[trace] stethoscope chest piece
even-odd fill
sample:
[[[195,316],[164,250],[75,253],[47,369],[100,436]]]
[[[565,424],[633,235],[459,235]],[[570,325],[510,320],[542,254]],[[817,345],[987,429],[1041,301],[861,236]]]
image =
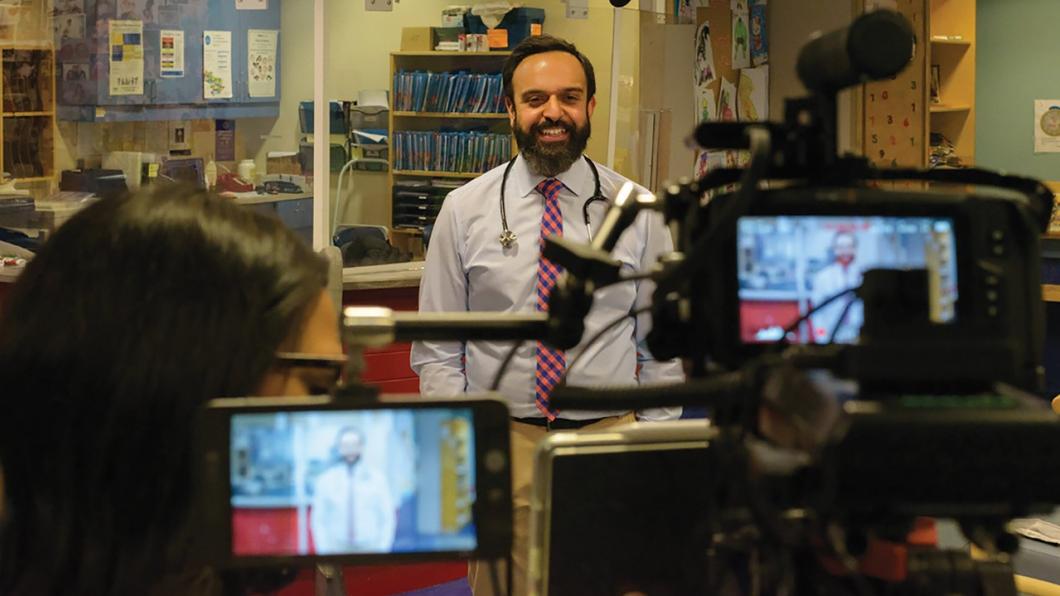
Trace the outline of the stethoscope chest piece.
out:
[[[514,243],[517,239],[517,235],[512,230],[506,229],[500,234],[499,239],[500,243],[504,249],[508,249],[512,247]]]

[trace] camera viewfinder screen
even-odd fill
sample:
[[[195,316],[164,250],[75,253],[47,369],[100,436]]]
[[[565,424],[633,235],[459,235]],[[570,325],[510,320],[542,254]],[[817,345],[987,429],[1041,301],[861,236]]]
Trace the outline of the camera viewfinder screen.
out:
[[[450,552],[471,552],[478,546],[471,510],[475,495],[473,416],[471,408],[420,408],[347,411],[330,410],[235,414],[230,419],[230,466],[233,555],[242,556],[285,557],[289,556]]]
[[[740,334],[742,343],[766,343],[778,341],[798,319],[833,296],[861,285],[863,272],[873,269],[928,269],[932,319],[938,322],[954,321],[957,296],[956,249],[952,219],[935,217],[833,216],[741,216],[737,228],[737,255]],[[851,293],[829,303],[787,334],[790,343],[854,343],[858,338],[864,317],[862,301]]]

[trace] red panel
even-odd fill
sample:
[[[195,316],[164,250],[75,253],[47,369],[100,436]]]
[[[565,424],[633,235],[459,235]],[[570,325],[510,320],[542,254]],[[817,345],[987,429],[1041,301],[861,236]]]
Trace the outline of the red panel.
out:
[[[402,311],[418,311],[418,287],[407,287],[405,288],[371,289],[367,290],[348,290],[343,293],[343,306],[383,306]]]
[[[386,596],[429,587],[466,577],[467,573],[467,564],[462,562],[432,563],[384,566],[345,567],[343,571],[347,594],[355,594],[359,596]],[[305,569],[299,575],[294,583],[277,592],[277,596],[314,596],[314,573],[312,569]]]
[[[397,379],[384,381],[372,384],[379,387],[380,391],[385,394],[402,393],[419,393],[419,380],[417,376],[413,376],[405,379]]]
[[[756,331],[764,328],[777,326],[785,328],[799,317],[798,305],[797,301],[755,301],[743,300],[740,304],[740,337],[745,342],[755,343]]]
[[[263,508],[233,508],[233,550],[239,554],[263,554],[280,552],[287,553],[297,553],[297,538],[298,534],[296,509],[292,507]]]
[[[370,383],[415,376],[410,367],[409,359],[411,345],[407,343],[393,344],[382,349],[366,350],[364,358],[366,367],[364,376],[364,380]]]

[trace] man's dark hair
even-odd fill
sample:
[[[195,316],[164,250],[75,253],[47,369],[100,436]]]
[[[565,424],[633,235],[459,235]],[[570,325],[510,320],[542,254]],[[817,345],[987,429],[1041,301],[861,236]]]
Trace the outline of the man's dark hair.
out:
[[[197,582],[204,572],[187,568],[194,530],[190,512],[193,492],[193,422],[200,405],[213,398],[253,395],[275,362],[275,353],[299,334],[327,282],[327,264],[279,221],[192,187],[158,186],[133,196],[100,200],[66,222],[30,261],[4,301],[0,315],[0,451],[8,507],[0,531],[0,594],[148,594],[180,575]],[[199,587],[182,586],[173,593],[204,593]]]
[[[514,93],[512,85],[513,72],[523,60],[530,56],[541,53],[558,51],[568,53],[577,58],[581,64],[586,77],[587,87],[586,101],[594,97],[596,88],[594,69],[588,58],[577,49],[575,45],[562,39],[547,35],[527,37],[514,48],[505,63],[502,70],[503,88],[505,97],[514,104]]]

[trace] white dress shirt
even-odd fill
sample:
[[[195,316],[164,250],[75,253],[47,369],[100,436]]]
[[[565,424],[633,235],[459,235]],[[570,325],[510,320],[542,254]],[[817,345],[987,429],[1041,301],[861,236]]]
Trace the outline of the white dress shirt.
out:
[[[531,172],[526,162],[520,155],[511,169],[505,192],[507,222],[518,238],[510,249],[501,247],[500,188],[506,163],[486,173],[448,194],[437,218],[427,253],[419,294],[419,312],[470,311],[530,312],[536,311],[536,283],[539,255],[540,224],[544,208],[544,197],[534,189],[544,177]],[[567,366],[583,351],[587,351],[568,376],[568,384],[582,386],[615,386],[678,382],[684,379],[679,361],[655,362],[642,342],[650,327],[650,314],[627,318],[590,347],[583,343],[616,318],[650,302],[654,284],[648,280],[617,284],[594,292],[593,308],[586,319],[582,345],[566,351]],[[423,395],[444,397],[486,392],[512,343],[491,341],[447,342],[414,342],[411,353],[411,366],[420,378],[420,388]],[[623,264],[623,275],[646,270],[656,263],[658,256],[672,250],[672,240],[659,215],[645,212],[625,231],[611,254]],[[584,159],[578,159],[570,169],[555,177],[565,184],[559,196],[564,238],[577,242],[588,242],[582,210],[594,190],[593,174]],[[536,342],[525,342],[506,370],[498,391],[506,397],[513,417],[542,417],[534,402]],[[626,179],[603,165],[598,165],[602,195],[612,199]],[[594,233],[601,223],[608,204],[595,200],[588,209]],[[560,411],[559,418],[590,419],[624,413],[615,412]],[[679,416],[680,408],[641,411],[641,419],[664,419]]]
[[[863,304],[855,295],[839,299],[816,312],[811,317],[815,343],[827,343],[833,332],[838,343],[853,343],[858,339],[863,321]],[[862,281],[861,267],[855,262],[845,267],[839,263],[834,262],[819,270],[813,277],[811,294],[812,304],[815,307],[843,291],[860,286]],[[848,302],[852,302],[850,309],[846,306]]]
[[[351,467],[341,462],[322,472],[315,481],[310,517],[316,554],[371,553],[390,553],[395,537],[397,510],[384,476],[361,463]]]

